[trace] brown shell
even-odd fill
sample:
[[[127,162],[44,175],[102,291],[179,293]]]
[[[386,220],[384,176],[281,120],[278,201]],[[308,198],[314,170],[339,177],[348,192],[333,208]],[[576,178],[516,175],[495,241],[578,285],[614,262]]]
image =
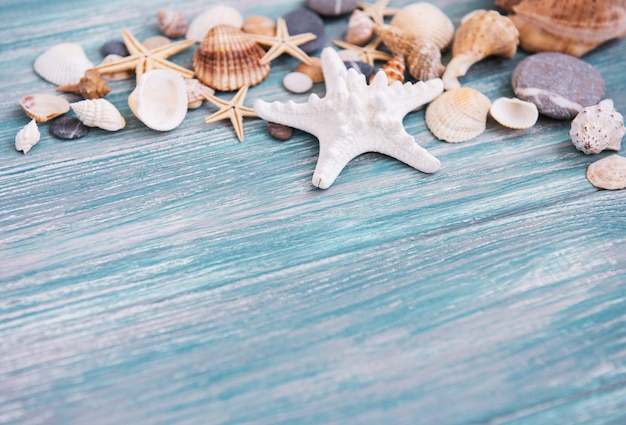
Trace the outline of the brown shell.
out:
[[[388,84],[392,84],[393,82],[398,81],[403,84],[405,80],[405,72],[406,66],[404,57],[401,55],[397,55],[392,58],[384,64],[380,68],[386,75],[388,80]],[[370,82],[372,82],[376,75],[375,74],[370,77]]]
[[[188,28],[188,23],[186,18],[181,12],[174,10],[160,10],[157,14],[158,26],[163,35],[170,38],[177,38],[184,37]]]
[[[626,33],[626,0],[606,0],[602,1],[582,0],[523,0],[513,7],[510,17],[520,32],[520,42],[523,49],[529,51],[557,51],[576,56],[580,56],[599,45],[609,40],[624,37]]]
[[[424,41],[417,49],[411,52],[406,59],[408,70],[412,77],[419,81],[426,81],[430,79],[441,77],[445,69],[441,62],[441,52],[438,46],[431,42]]]
[[[111,91],[106,82],[101,79],[100,73],[97,69],[93,68],[87,70],[82,78],[75,84],[71,84],[57,87],[57,91],[64,92],[70,92],[80,94],[85,99],[95,99],[104,97]]]
[[[260,65],[259,60],[264,56],[265,52],[254,40],[250,35],[235,27],[227,25],[219,25],[212,28],[206,35],[204,39],[194,54],[193,65],[197,79],[209,87],[222,91],[230,91],[237,90],[246,85],[251,86],[258,84],[266,78],[270,71],[270,64]]]

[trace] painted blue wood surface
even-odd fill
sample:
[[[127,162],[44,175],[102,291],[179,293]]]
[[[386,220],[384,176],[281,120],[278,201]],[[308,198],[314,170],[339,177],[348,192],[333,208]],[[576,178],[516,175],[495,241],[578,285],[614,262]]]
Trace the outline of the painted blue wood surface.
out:
[[[205,10],[211,2],[113,1],[4,1],[0,7],[0,158],[0,423],[21,424],[512,424],[626,424],[626,228],[624,192],[599,191],[586,182],[586,165],[606,155],[586,156],[575,150],[568,138],[569,123],[542,118],[530,131],[507,131],[489,119],[487,131],[473,141],[454,145],[435,140],[424,125],[423,110],[407,115],[404,125],[417,141],[442,161],[442,170],[426,176],[382,154],[366,154],[349,163],[330,190],[316,190],[310,182],[318,151],[316,138],[299,131],[286,143],[270,138],[263,120],[245,120],[245,141],[239,144],[229,123],[205,124],[203,119],[216,110],[209,105],[190,111],[180,128],[164,134],[149,130],[133,117],[125,101],[134,81],[112,82],[109,98],[128,120],[127,129],[114,133],[93,129],[86,138],[70,142],[55,140],[41,124],[42,140],[27,156],[14,151],[14,134],[29,121],[16,103],[24,94],[55,91],[31,70],[35,57],[57,42],[79,41],[94,62],[100,61],[99,47],[127,28],[141,39],[156,34],[156,11],[172,6],[191,16]],[[584,56],[605,77],[608,95],[621,113],[626,112],[625,41],[613,41]],[[491,100],[512,94],[509,74],[527,54],[521,51],[511,60],[491,59],[473,66],[461,83],[484,92]],[[305,101],[306,95],[287,94],[280,81],[298,62],[286,56],[274,62],[270,78],[249,91],[247,106],[256,99]],[[230,2],[245,15],[262,14],[275,18],[304,3],[285,1],[269,5],[243,0]],[[491,1],[435,1],[455,22],[472,9],[493,7]],[[327,44],[344,34],[347,18],[326,19]],[[176,62],[190,67],[193,49],[174,57]],[[323,95],[323,83],[313,89]]]

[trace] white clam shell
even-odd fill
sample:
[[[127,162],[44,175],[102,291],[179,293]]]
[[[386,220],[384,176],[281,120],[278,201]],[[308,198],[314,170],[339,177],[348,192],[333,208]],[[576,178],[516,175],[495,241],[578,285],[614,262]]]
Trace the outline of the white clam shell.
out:
[[[436,6],[428,2],[419,2],[409,4],[396,13],[390,22],[391,25],[409,32],[419,39],[429,41],[435,44],[440,50],[444,50],[449,46],[453,39],[454,33],[454,25],[451,19],[440,9]]]
[[[169,131],[181,124],[187,112],[187,106],[188,100],[186,83],[181,75],[171,70],[157,69],[144,73],[139,80],[136,87],[129,96],[128,101],[130,107],[135,116],[149,128],[159,131]]]
[[[429,104],[426,110],[425,117],[426,124],[435,137],[446,142],[455,143],[467,141],[476,137],[485,130],[487,117],[491,104],[487,96],[472,88],[463,87],[445,92]]]
[[[215,26],[220,25],[229,25],[238,28],[242,27],[244,20],[242,16],[238,10],[230,6],[218,5],[210,8],[198,15],[190,22],[186,35],[186,39],[193,39],[199,42],[202,42],[209,30]]]
[[[69,102],[62,97],[48,94],[31,94],[23,97],[20,101],[20,105],[26,114],[28,116],[38,122],[46,122],[69,111],[70,107]]]
[[[116,107],[110,102],[102,97],[97,99],[89,99],[69,104],[74,112],[84,125],[91,127],[97,127],[109,131],[118,131],[126,126],[125,120]]]
[[[624,125],[623,116],[614,109],[613,101],[610,99],[605,99],[597,105],[586,107],[572,120],[569,134],[573,143],[576,148],[586,154],[596,154],[604,150],[612,150],[619,151],[622,139],[626,133],[626,129]]]
[[[81,45],[74,43],[61,43],[51,47],[39,56],[34,63],[34,69],[41,77],[50,82],[59,86],[77,83],[84,74],[86,70],[95,66],[87,57]]]
[[[29,152],[34,145],[40,140],[40,133],[37,125],[36,120],[33,119],[17,133],[15,139],[15,146],[16,150],[21,151],[25,154]]]
[[[501,97],[495,100],[490,107],[490,114],[498,123],[505,127],[513,129],[525,129],[530,128],[536,124],[539,114],[537,107],[534,103],[521,100],[522,99]]]
[[[590,183],[596,187],[609,190],[618,190],[626,188],[626,158],[618,155],[611,155],[594,162],[588,166],[586,176]]]

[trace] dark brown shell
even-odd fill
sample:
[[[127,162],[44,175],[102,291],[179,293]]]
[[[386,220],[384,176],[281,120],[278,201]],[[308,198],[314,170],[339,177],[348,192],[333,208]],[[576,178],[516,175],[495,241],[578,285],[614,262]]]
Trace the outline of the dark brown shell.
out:
[[[246,85],[251,86],[258,84],[266,78],[270,71],[270,64],[260,65],[259,60],[264,56],[265,52],[250,35],[235,27],[227,25],[219,25],[212,28],[207,34],[195,53],[193,60],[193,65],[196,76],[203,84],[220,91],[232,91],[237,90]]]

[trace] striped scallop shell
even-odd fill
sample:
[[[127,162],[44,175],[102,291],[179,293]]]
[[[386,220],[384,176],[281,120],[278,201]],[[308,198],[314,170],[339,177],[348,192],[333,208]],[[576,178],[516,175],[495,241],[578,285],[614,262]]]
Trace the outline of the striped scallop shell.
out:
[[[39,56],[35,61],[33,66],[38,75],[39,75],[47,81],[59,86],[77,83],[84,74],[86,70],[95,66],[87,57],[82,47],[76,43],[61,43],[51,47]]]
[[[429,104],[426,110],[425,117],[426,124],[435,137],[446,142],[455,143],[467,141],[476,137],[485,130],[487,117],[491,104],[490,100],[485,95],[474,89],[464,87],[445,92]]]
[[[220,91],[232,91],[237,90],[246,85],[251,86],[258,84],[266,78],[270,71],[270,64],[260,64],[259,60],[264,56],[265,52],[255,41],[252,36],[235,27],[227,25],[218,25],[210,30],[196,51],[193,60],[193,65],[197,79],[206,85]]]
[[[102,97],[97,99],[88,99],[76,102],[70,104],[71,108],[84,125],[91,127],[97,127],[109,131],[116,131],[125,127],[125,120],[115,106],[110,102]]]
[[[390,25],[409,32],[419,39],[432,42],[438,46],[440,50],[445,50],[450,44],[454,36],[454,25],[450,18],[440,9],[436,6],[427,2],[419,2],[410,4],[401,9],[392,19]]]

